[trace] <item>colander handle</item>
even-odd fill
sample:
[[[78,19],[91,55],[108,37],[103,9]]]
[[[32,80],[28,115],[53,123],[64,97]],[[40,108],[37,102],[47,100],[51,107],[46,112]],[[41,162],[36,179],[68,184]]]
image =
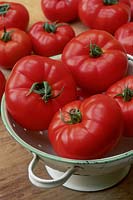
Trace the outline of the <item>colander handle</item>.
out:
[[[28,173],[29,179],[33,185],[38,186],[36,187],[47,188],[53,188],[61,185],[65,183],[71,176],[74,172],[75,170],[74,166],[70,168],[68,168],[68,170],[62,175],[58,178],[56,179],[52,179],[48,180],[40,178],[35,175],[33,171],[37,164],[39,160],[39,158],[34,152],[33,154],[33,158],[30,163],[28,167]]]

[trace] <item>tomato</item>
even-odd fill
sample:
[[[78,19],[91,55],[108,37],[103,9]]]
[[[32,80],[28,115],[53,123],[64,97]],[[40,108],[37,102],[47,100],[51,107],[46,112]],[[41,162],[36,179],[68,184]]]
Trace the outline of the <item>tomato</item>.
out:
[[[115,38],[120,41],[120,42],[123,46],[128,54],[129,54],[133,55],[133,22],[128,22],[130,23],[127,23],[118,28],[115,33]]]
[[[0,102],[1,100],[1,99],[5,90],[6,79],[5,76],[1,70],[0,72]]]
[[[66,105],[59,111],[55,114],[49,126],[48,131],[48,135],[52,146],[58,156],[74,159],[93,159],[100,158],[104,156],[117,144],[122,134],[123,128],[123,120],[121,111],[118,105],[115,100],[108,96],[102,94],[98,94],[90,97],[82,101],[74,101]]]
[[[7,28],[14,27],[24,30],[26,30],[28,26],[29,22],[29,14],[27,8],[23,5],[19,3],[11,2],[1,1],[0,4],[0,29],[3,29],[4,25]]]
[[[75,33],[73,29],[70,25],[66,24],[46,22],[37,22],[30,28],[29,33],[29,34],[31,38],[33,46],[33,49],[36,54],[43,56],[51,56],[56,55],[62,53],[62,51],[67,42],[71,40],[75,35]]]
[[[51,21],[70,22],[76,20],[78,17],[78,4],[79,0],[49,0],[51,1],[47,0],[42,0],[41,3],[41,7],[44,14],[47,18],[48,19]]]
[[[133,21],[133,0],[130,0],[131,8],[131,21]]]
[[[130,21],[131,15],[131,11],[130,4],[129,0],[80,0],[79,5],[79,17],[83,23],[91,28],[96,29],[104,30],[112,34],[116,31],[117,28],[126,23]]]
[[[88,97],[91,96],[87,91],[82,88],[77,87],[77,100],[83,100]]]
[[[29,36],[26,32],[16,28],[7,28],[9,29],[0,30],[0,65],[5,68],[12,68],[17,61],[18,60],[22,57],[23,57],[27,55],[31,54],[32,48],[32,44]]]
[[[124,131],[124,135],[129,137],[133,137],[133,75],[129,75],[127,76],[115,83],[111,86],[108,89],[106,93],[108,95],[112,97],[116,100],[120,107],[122,111],[124,120],[124,124],[125,128]]]
[[[78,35],[69,42],[65,47],[62,54],[62,60],[67,66],[71,72],[78,86],[87,90],[88,90],[89,94],[93,94],[103,92],[111,85],[118,80],[122,78],[126,74],[127,70],[128,62],[127,57],[123,48],[119,41],[118,41],[109,33],[104,31],[91,29],[82,33]]]
[[[54,113],[65,104],[75,99],[76,99],[76,88],[75,83],[70,73],[66,69],[64,65],[61,61],[54,60],[49,58],[35,55],[30,55],[32,56],[27,56],[19,60],[15,65],[7,81],[5,91],[5,96],[7,109],[16,122],[20,124],[21,126],[26,128],[30,130],[44,130],[48,128],[48,125]]]

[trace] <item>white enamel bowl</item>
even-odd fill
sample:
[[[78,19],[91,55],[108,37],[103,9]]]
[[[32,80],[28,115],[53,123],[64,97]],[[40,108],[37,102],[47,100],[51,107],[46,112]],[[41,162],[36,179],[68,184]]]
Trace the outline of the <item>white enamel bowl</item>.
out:
[[[6,108],[6,104],[4,94],[3,96],[1,106],[1,116],[4,124],[7,130],[13,138],[33,154],[33,158],[28,167],[28,171],[29,179],[35,186],[45,188],[49,188],[56,187],[62,185],[68,188],[79,191],[97,191],[101,190],[106,189],[115,185],[125,178],[128,173],[129,173],[131,166],[133,162],[133,138],[129,138],[123,137],[115,149],[111,152],[105,158],[92,160],[76,160],[63,158],[56,155],[51,146],[48,139],[47,135],[47,131],[32,132],[25,129],[15,122],[7,111]],[[48,173],[52,178],[49,180],[38,177],[34,174],[34,169],[37,165],[39,159],[43,160],[46,169]],[[133,75],[133,66],[130,60],[129,63],[129,73]]]

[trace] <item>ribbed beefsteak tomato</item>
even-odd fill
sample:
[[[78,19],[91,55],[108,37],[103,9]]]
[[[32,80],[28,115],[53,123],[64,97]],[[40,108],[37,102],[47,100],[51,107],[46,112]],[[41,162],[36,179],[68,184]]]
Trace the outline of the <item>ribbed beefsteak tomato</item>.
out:
[[[62,60],[67,66],[73,75],[79,87],[88,90],[89,94],[93,94],[103,92],[111,85],[118,80],[122,78],[126,74],[128,66],[128,61],[127,56],[124,49],[120,43],[120,42],[115,39],[112,35],[105,31],[91,29],[80,34],[73,38],[65,47],[62,54]]]
[[[39,21],[32,25],[32,26],[29,31],[29,34],[32,41],[33,47],[34,52],[39,55],[44,56],[53,56],[59,54],[61,54],[65,46],[75,35],[75,33],[73,29],[69,24],[63,23],[57,23],[45,22]]]
[[[4,28],[4,30],[0,30],[0,66],[2,66],[4,68],[13,68],[14,64],[21,58],[25,56],[30,55],[32,51],[32,45],[31,40],[28,34],[24,31],[20,29],[16,28],[7,28],[9,29]]]
[[[108,95],[112,97],[116,100],[120,107],[122,111],[124,120],[124,135],[129,137],[133,137],[133,75],[129,75],[115,83],[111,86],[108,89],[106,93]]]
[[[41,4],[42,10],[44,14],[47,18],[48,19],[51,21],[70,22],[76,20],[78,17],[78,4],[79,0],[68,0],[70,1],[66,0],[41,0]]]
[[[5,91],[5,96],[7,109],[13,118],[22,126],[30,130],[40,130],[47,129],[51,119],[54,113],[58,110],[65,104],[75,99],[76,97],[76,88],[75,83],[70,73],[66,69],[64,65],[61,61],[57,61],[49,58],[35,55],[30,55],[32,56],[27,56],[19,60],[15,65],[7,81]]]
[[[131,17],[131,6],[129,0],[80,0],[79,3],[79,16],[81,20],[83,23],[91,28],[95,29],[104,30],[112,34],[122,25],[130,21]]]
[[[115,147],[119,140],[123,131],[123,120],[121,110],[119,106],[114,99],[106,95],[102,94],[97,94],[99,95],[94,95],[82,101],[74,101],[66,105],[59,111],[55,114],[49,126],[48,131],[49,138],[54,150],[59,156],[74,159],[94,159],[103,157],[107,152],[111,151],[111,149]]]
[[[128,22],[130,23],[127,23],[119,27],[116,31],[114,35],[117,40],[122,44],[125,49],[127,53],[128,54],[133,55],[133,22]]]
[[[27,9],[24,5],[20,3],[12,2],[0,1],[0,29],[3,29],[4,25],[7,28],[13,28],[15,27],[21,29],[25,31],[27,29],[29,22],[29,13]]]

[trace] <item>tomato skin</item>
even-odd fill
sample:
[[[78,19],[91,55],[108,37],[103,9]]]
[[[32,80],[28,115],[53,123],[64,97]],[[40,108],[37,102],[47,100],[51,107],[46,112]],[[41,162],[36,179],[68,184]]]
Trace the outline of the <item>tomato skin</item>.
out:
[[[110,34],[104,31],[99,30],[91,29],[80,34],[71,40],[65,47],[62,54],[62,60],[67,66],[73,75],[78,86],[85,89],[86,90],[88,90],[89,94],[93,94],[100,93],[106,91],[108,87],[118,80],[122,78],[126,74],[128,66],[128,63],[127,56],[125,53],[125,51],[119,41],[118,41]],[[96,57],[91,56],[90,51],[90,45],[93,45],[92,44],[96,45],[100,47],[102,51],[102,53],[100,56]]]
[[[84,99],[89,97],[90,96],[91,96],[87,91],[82,88],[77,87],[77,100],[84,100]]]
[[[32,50],[32,44],[29,36],[26,32],[21,30],[17,28],[9,28],[5,30],[7,31],[5,32],[9,32],[10,34],[11,39],[8,41],[4,41],[1,39],[0,42],[0,65],[4,68],[8,68],[6,69],[12,68],[17,61],[21,58],[30,54],[31,54]],[[2,37],[4,33],[4,30],[0,30],[0,38],[3,38]]]
[[[66,69],[62,62],[60,61],[53,60],[49,58],[35,55],[30,55],[32,56],[27,56],[19,60],[15,65],[8,80],[6,85],[5,92],[6,103],[7,109],[14,119],[22,126],[30,130],[44,130],[48,128],[48,125],[54,113],[66,103],[76,99],[76,88],[75,83],[70,73]],[[35,91],[30,92],[31,87],[35,83],[41,83],[37,87],[41,90],[43,90],[42,84],[45,80],[51,87],[51,91],[47,90],[48,92],[48,101],[43,93],[43,95],[33,92]],[[45,91],[46,91],[47,87],[44,87]]]
[[[4,25],[7,28],[15,27],[21,29],[25,31],[27,29],[29,22],[29,14],[27,9],[23,4],[12,2],[1,1],[0,4],[0,6],[5,5],[3,4],[9,5],[9,9],[7,10],[6,14],[0,14],[0,29],[3,29]]]
[[[117,29],[114,35],[117,40],[122,44],[128,54],[133,55],[133,22],[128,22],[130,23],[127,23],[123,25]]]
[[[131,8],[131,21],[133,21],[133,0],[130,0]]]
[[[133,97],[128,101],[124,101],[124,97],[123,99],[122,96],[115,96],[122,93],[123,95],[124,89],[128,87],[129,89],[133,91],[133,75],[129,75],[127,76],[115,83],[113,85],[109,87],[106,93],[108,95],[114,99],[116,100],[116,101],[119,105],[121,109],[123,114],[124,124],[124,131],[123,135],[129,137],[133,137]]]
[[[70,1],[64,0],[42,0],[41,3],[41,7],[44,14],[47,18],[48,19],[51,21],[66,22],[70,22],[76,20],[78,17],[78,4],[79,0],[68,0]]]
[[[116,4],[110,5],[105,5],[103,1],[101,0],[80,0],[79,5],[79,17],[83,23],[91,28],[95,29],[104,30],[112,34],[116,31],[117,28],[126,23],[129,22],[131,17],[130,4],[129,0],[119,0]]]
[[[53,56],[59,54],[61,54],[63,50],[65,45],[75,36],[75,33],[71,26],[67,24],[58,24],[47,22],[46,23],[54,25],[56,27],[57,25],[56,31],[54,32],[47,32],[43,27],[45,23],[44,23],[45,22],[38,22],[34,24],[33,25],[29,30],[29,34],[31,38],[33,46],[33,49],[36,54],[43,56]]]
[[[51,143],[55,151],[59,156],[73,159],[94,159],[103,157],[108,152],[117,144],[121,136],[123,129],[123,121],[122,114],[120,108],[116,102],[111,98],[105,95],[101,94],[97,94],[85,99],[86,100],[80,101],[81,100],[74,101],[64,106],[61,110],[63,116],[65,116],[65,121],[68,117],[68,113],[73,109],[77,109],[81,112],[82,118],[81,122],[73,124],[68,124],[61,119],[60,112],[57,112],[54,116],[49,126],[48,131],[48,135]]]
[[[1,100],[1,99],[5,90],[6,79],[5,76],[1,70],[0,72],[0,102]]]

